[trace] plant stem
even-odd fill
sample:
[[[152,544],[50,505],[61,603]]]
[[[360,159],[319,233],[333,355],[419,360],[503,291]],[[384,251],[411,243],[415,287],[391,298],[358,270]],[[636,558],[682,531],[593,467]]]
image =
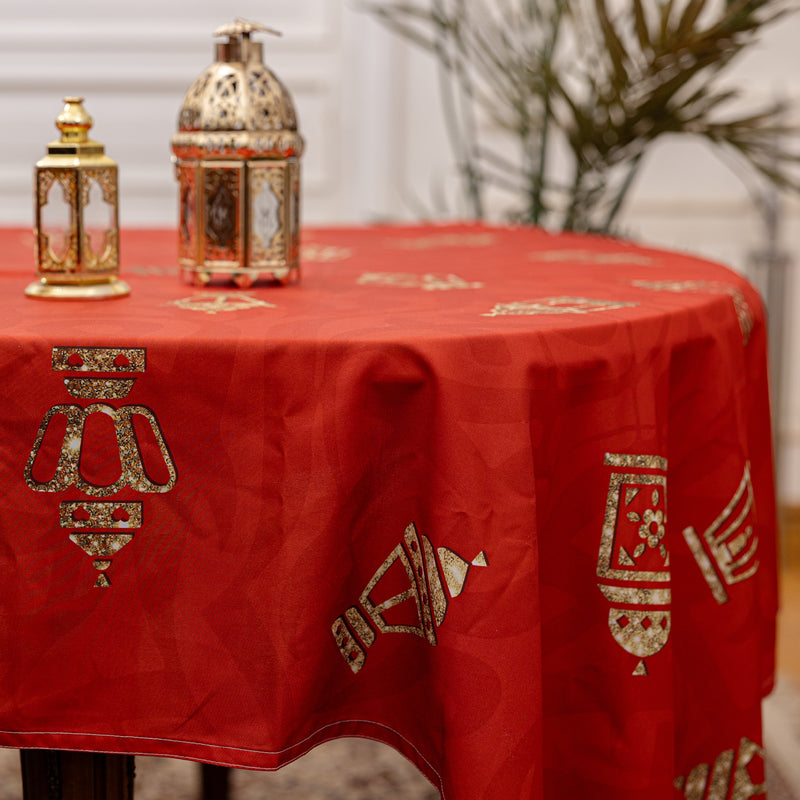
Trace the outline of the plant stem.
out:
[[[552,61],[559,36],[564,5],[559,2],[556,7],[552,28],[552,34],[547,43],[540,67],[544,75],[543,96],[542,126],[539,135],[539,148],[538,159],[535,167],[536,173],[531,180],[531,193],[529,211],[530,221],[535,225],[540,224],[544,210],[542,196],[546,178],[550,124],[552,114],[550,80],[549,76],[552,65]]]
[[[472,153],[472,142],[465,142],[456,100],[451,82],[455,76],[458,88],[460,85],[459,73],[464,71],[463,65],[457,53],[458,43],[454,43],[455,54],[451,60],[447,51],[448,40],[452,34],[452,25],[441,25],[437,35],[435,47],[439,63],[440,88],[442,96],[444,118],[453,150],[456,155],[458,166],[466,181],[467,195],[471,205],[472,215],[477,219],[482,219],[484,215],[480,183],[477,173],[474,167]],[[433,0],[432,6],[433,12],[442,22],[449,21],[442,0]],[[469,137],[473,133],[468,129],[466,133]]]
[[[615,219],[621,209],[621,207],[637,173],[645,150],[640,150],[633,159],[623,182],[618,191],[613,204],[606,217],[606,219],[602,228],[602,232],[608,233],[611,229]]]
[[[572,231],[576,229],[576,221],[578,214],[579,196],[585,170],[580,158],[576,154],[574,173],[572,185],[570,192],[570,202],[563,222],[562,229],[568,231]]]
[[[482,195],[482,179],[474,164],[476,149],[477,138],[474,114],[474,97],[473,86],[469,69],[465,68],[463,59],[459,55],[456,59],[456,72],[461,89],[462,125],[467,140],[466,147],[466,159],[465,166],[474,215],[481,220],[484,216],[484,211]],[[459,18],[466,19],[467,11],[465,0],[457,0],[457,11]],[[464,49],[457,44],[457,49],[460,53]]]

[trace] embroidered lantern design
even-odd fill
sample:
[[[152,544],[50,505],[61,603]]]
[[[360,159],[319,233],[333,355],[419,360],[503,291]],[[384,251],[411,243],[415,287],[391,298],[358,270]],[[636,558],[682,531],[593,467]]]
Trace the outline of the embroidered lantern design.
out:
[[[37,298],[98,299],[124,296],[130,293],[128,285],[119,279],[118,172],[116,163],[105,154],[103,145],[87,137],[93,121],[82,106],[83,97],[65,97],[64,108],[55,120],[62,139],[49,143],[47,155],[36,164],[36,256],[39,279],[27,286],[26,295]]]
[[[634,670],[633,675],[648,675],[648,669],[644,659],[661,651],[669,639],[671,623],[671,598],[669,560],[666,536],[666,480],[667,460],[657,456],[617,454],[606,454],[605,464],[615,469],[610,475],[605,515],[597,568],[598,588],[612,604],[608,619],[609,629],[614,639],[624,650],[640,659]]]
[[[673,785],[680,795],[688,800],[748,800],[753,797],[766,795],[767,786],[765,778],[764,749],[754,742],[744,737],[740,740],[738,751],[732,748],[724,751],[717,757],[713,764],[703,763],[696,765],[687,775],[676,778]]]
[[[85,403],[65,403],[52,406],[42,420],[24,471],[25,483],[35,492],[56,493],[74,489],[86,497],[59,503],[59,525],[71,531],[69,539],[92,557],[94,566],[100,572],[94,585],[100,589],[111,586],[107,573],[114,556],[134,538],[135,531],[143,526],[143,504],[115,498],[119,493],[130,491],[145,494],[169,492],[175,485],[178,475],[155,412],[144,405],[110,403],[125,398],[146,368],[146,351],[142,348],[84,348],[54,347],[52,351],[52,370],[65,373],[64,384],[69,395]],[[109,419],[113,425],[113,439],[102,435],[102,423]]]
[[[428,537],[419,535],[414,523],[410,523],[405,530],[403,538],[390,553],[374,574],[361,593],[358,605],[350,606],[343,615],[336,618],[331,628],[333,637],[340,654],[355,674],[366,664],[367,650],[375,643],[377,634],[392,633],[411,634],[422,638],[435,647],[438,642],[436,631],[444,621],[449,602],[445,590],[451,598],[458,597],[463,591],[471,566],[488,567],[487,555],[482,551],[470,562],[447,547],[440,547],[435,551]]]
[[[746,462],[741,480],[735,492],[723,510],[704,533],[701,539],[694,527],[688,527],[683,530],[683,535],[714,597],[720,605],[729,601],[728,588],[752,578],[758,570],[760,562],[757,556],[759,539],[755,532],[753,515],[754,495],[750,472],[750,463]]]
[[[171,140],[180,190],[179,259],[182,276],[199,287],[213,281],[231,281],[242,288],[262,278],[286,285],[299,277],[299,161],[303,148],[292,99],[280,80],[263,64],[262,44],[251,39],[253,32],[278,33],[258,23],[238,19],[233,23],[220,27],[213,35],[227,37],[227,41],[216,45],[217,60],[201,74],[187,92],[179,116],[179,131]]]

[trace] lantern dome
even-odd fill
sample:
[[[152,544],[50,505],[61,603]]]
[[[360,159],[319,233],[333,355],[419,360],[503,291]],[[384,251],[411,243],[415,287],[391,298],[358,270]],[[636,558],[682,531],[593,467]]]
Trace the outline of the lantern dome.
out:
[[[264,64],[217,62],[208,67],[188,90],[179,114],[179,131],[271,131],[297,131],[296,114],[290,95],[278,78]]]
[[[194,82],[185,95],[178,117],[178,132],[173,139],[173,149],[178,157],[201,157],[205,155],[240,158],[301,156],[304,142],[298,132],[297,117],[292,99],[287,89],[272,71],[263,64],[263,44],[250,39],[253,32],[279,33],[259,23],[238,19],[233,23],[223,25],[214,32],[214,37],[227,36],[228,41],[216,44],[216,60]]]

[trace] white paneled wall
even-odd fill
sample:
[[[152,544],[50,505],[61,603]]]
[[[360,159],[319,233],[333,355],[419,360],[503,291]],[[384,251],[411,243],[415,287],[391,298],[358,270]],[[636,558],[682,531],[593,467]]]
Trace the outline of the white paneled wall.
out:
[[[212,30],[235,15],[258,20],[284,31],[284,38],[265,40],[266,62],[292,90],[307,148],[303,161],[303,213],[306,224],[345,223],[388,218],[411,218],[422,212],[464,214],[458,199],[458,181],[442,124],[435,63],[389,36],[374,20],[359,10],[360,0],[240,0],[234,7],[203,0],[140,0],[136,4],[91,0],[16,2],[3,0],[0,33],[0,96],[4,113],[0,129],[0,223],[30,225],[32,217],[32,166],[57,133],[52,124],[65,94],[82,94],[96,123],[93,135],[106,144],[107,152],[120,163],[121,215],[123,225],[175,225],[176,201],[169,146],[184,91],[213,58]],[[743,269],[751,252],[764,246],[759,219],[740,180],[701,143],[666,142],[654,151],[641,173],[622,222],[625,234],[667,247],[693,250]],[[800,14],[783,20],[739,66],[735,79],[753,102],[785,96],[800,103]],[[793,267],[790,277],[780,418],[781,496],[800,505],[800,324],[791,309],[800,307],[800,283]],[[786,201],[787,219],[780,244],[800,263],[800,202]]]
[[[0,86],[4,108],[14,112],[0,127],[0,215],[4,222],[30,223],[31,167],[57,133],[53,125],[65,94],[79,94],[86,98],[85,108],[96,119],[92,135],[105,143],[108,154],[120,162],[121,212],[122,224],[175,224],[176,196],[170,160],[170,143],[183,95],[197,75],[213,60],[213,30],[233,16],[217,3],[144,0],[131,4],[77,0],[68,4],[53,2],[26,4],[3,0],[3,23],[0,27]],[[355,150],[346,147],[344,118],[346,53],[343,33],[344,3],[327,0],[272,0],[268,4],[244,0],[237,5],[236,15],[263,20],[284,32],[282,39],[266,37],[267,62],[290,87],[297,103],[302,129],[310,142],[304,164],[305,211],[309,219],[347,218],[348,159],[355,159]]]

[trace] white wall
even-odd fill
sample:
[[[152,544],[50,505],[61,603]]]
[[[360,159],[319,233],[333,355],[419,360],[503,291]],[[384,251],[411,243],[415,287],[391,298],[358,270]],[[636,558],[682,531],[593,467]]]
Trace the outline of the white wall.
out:
[[[303,165],[304,219],[307,224],[355,222],[386,218],[413,218],[421,210],[457,215],[466,212],[458,200],[458,181],[440,116],[437,76],[433,61],[390,36],[371,18],[357,10],[360,0],[241,0],[228,11],[210,0],[140,0],[135,5],[93,0],[18,2],[3,0],[0,33],[0,96],[4,112],[0,132],[0,223],[30,225],[32,217],[32,166],[57,133],[52,124],[65,94],[82,94],[96,123],[93,133],[121,165],[121,216],[123,225],[175,225],[176,201],[169,146],[182,96],[195,77],[212,61],[212,31],[235,14],[281,28],[285,37],[265,41],[266,60],[293,92],[307,146]],[[621,222],[627,234],[665,247],[693,250],[744,269],[751,251],[764,246],[759,220],[740,181],[702,145],[667,143],[655,149],[640,175]],[[740,66],[735,79],[752,101],[769,100],[781,96],[800,102],[800,14],[781,22]],[[800,281],[793,266],[787,298],[786,342],[778,431],[782,457],[780,494],[785,501],[800,505],[800,362],[800,327],[790,309],[800,306]],[[800,263],[800,202],[785,201],[787,218],[781,243]]]
[[[30,223],[31,167],[58,133],[53,124],[65,94],[84,95],[86,108],[96,121],[91,135],[104,143],[108,154],[120,163],[121,215],[123,224],[175,224],[176,194],[170,162],[170,145],[183,95],[197,75],[213,60],[213,30],[233,16],[210,1],[138,0],[137,4],[94,1],[18,3],[3,0],[3,23],[0,27],[0,91],[6,115],[0,130],[0,216],[4,222]],[[361,67],[351,63],[352,23],[345,27],[345,6],[338,0],[270,0],[268,23],[284,32],[283,38],[266,37],[267,61],[292,89],[309,146],[303,168],[307,219],[353,219],[352,175],[358,152],[347,141],[353,127],[341,109],[355,105],[354,81],[344,79],[345,72],[357,75]],[[262,21],[265,3],[239,0],[235,13]]]

